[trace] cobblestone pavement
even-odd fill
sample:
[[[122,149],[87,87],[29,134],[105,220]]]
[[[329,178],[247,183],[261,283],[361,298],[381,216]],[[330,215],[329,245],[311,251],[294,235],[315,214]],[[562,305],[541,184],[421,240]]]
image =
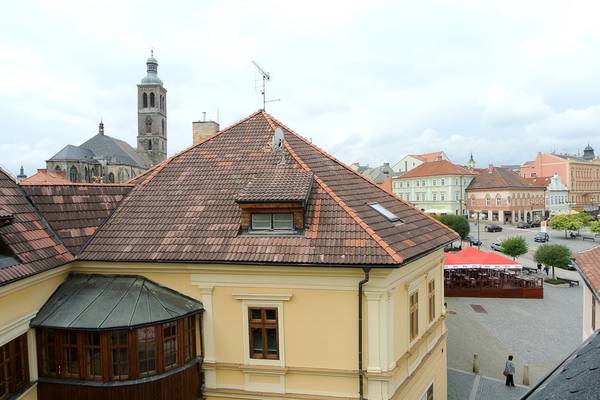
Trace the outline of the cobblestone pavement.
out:
[[[485,377],[501,379],[506,357],[510,354],[514,354],[516,369],[515,383],[522,383],[524,365],[528,363],[530,370],[530,384],[535,384],[578,346],[582,340],[582,287],[560,288],[544,285],[544,299],[495,299],[473,298],[446,298],[449,313],[446,321],[448,328],[448,367],[463,371],[472,371],[473,354],[477,352],[480,362],[480,374]],[[476,312],[470,305],[481,305],[485,313]],[[450,381],[453,377],[449,375],[449,386],[456,384]],[[490,395],[489,399],[504,399]],[[487,389],[485,384],[481,390]]]
[[[502,380],[493,378],[486,377],[454,369],[448,369],[448,400],[489,400],[493,399],[504,400],[518,400],[529,390],[526,386],[517,385],[512,388],[506,387]]]

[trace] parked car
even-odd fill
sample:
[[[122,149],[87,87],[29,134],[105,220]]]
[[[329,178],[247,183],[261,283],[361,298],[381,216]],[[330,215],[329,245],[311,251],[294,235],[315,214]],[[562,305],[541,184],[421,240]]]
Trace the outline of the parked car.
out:
[[[522,229],[526,229],[531,227],[531,224],[529,222],[521,221],[522,222],[518,222],[516,228]]]
[[[465,237],[464,241],[468,241],[471,246],[481,246],[482,242],[479,240],[470,235],[469,235]]]
[[[530,226],[533,227],[539,227],[541,226],[541,222],[538,220],[531,222]]]
[[[498,251],[502,252],[503,248],[502,249],[501,243],[500,241],[496,241],[492,243],[491,242],[490,248],[491,246],[492,250]]]
[[[548,233],[544,232],[539,232],[535,235],[534,240],[535,242],[539,242],[544,243],[550,241],[550,239]]]
[[[485,225],[484,230],[487,232],[500,232],[502,231],[502,227],[498,225],[492,224],[490,225]]]
[[[575,262],[574,260],[571,260],[568,265],[566,269],[573,271],[577,270],[576,269]]]

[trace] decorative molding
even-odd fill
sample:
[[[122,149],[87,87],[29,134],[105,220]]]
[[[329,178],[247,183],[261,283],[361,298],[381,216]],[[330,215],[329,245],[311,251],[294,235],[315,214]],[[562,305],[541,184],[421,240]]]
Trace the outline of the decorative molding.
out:
[[[71,264],[67,264],[62,266],[27,277],[0,287],[0,298],[4,296],[8,295],[16,291],[19,291],[45,280],[50,279],[65,272],[68,272],[71,267]]]
[[[29,329],[29,325],[30,321],[34,318],[38,311],[36,310],[29,314],[20,317],[3,326],[0,330],[0,346],[5,344],[18,337],[26,333]]]
[[[288,301],[292,298],[292,294],[290,293],[262,294],[264,293],[235,293],[231,295],[235,300],[258,301],[275,301],[279,302],[284,301]]]
[[[386,292],[382,291],[366,290],[363,292],[368,301],[377,301],[381,300]]]
[[[406,288],[409,293],[415,291],[413,290],[417,290],[426,279],[426,275],[422,275],[417,278],[405,284]]]

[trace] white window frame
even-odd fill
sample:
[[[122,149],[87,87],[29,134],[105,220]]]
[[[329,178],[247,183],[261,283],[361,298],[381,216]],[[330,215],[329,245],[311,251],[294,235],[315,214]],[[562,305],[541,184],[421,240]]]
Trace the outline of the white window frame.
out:
[[[291,300],[292,294],[266,294],[242,293],[240,294],[233,294],[233,298],[237,300],[241,300],[242,310],[242,321],[243,359],[245,365],[274,366],[285,367],[284,316],[284,309],[283,302]],[[248,312],[249,308],[276,308],[278,320],[278,345],[279,359],[256,359],[250,357],[250,348],[249,339],[250,341]]]

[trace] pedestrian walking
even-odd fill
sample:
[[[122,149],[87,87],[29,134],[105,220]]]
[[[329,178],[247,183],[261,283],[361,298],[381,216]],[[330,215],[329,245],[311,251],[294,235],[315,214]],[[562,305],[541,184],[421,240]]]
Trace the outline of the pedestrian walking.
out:
[[[549,275],[549,268],[546,264],[544,267],[544,271],[547,276]]]
[[[505,385],[511,387],[515,387],[514,382],[515,366],[512,360],[513,360],[513,356],[509,355],[505,365],[505,368],[503,372],[506,378],[506,382]]]
[[[537,263],[537,265],[538,273],[541,274],[542,272],[542,265],[541,263]]]

